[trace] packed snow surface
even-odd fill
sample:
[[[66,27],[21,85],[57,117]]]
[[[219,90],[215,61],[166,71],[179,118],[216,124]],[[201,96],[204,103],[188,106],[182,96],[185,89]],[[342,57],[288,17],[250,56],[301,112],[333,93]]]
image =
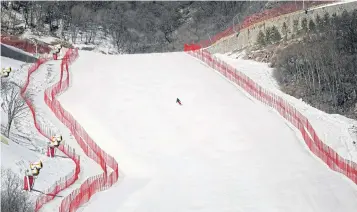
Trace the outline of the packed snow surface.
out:
[[[282,92],[277,82],[273,76],[273,68],[270,68],[267,63],[255,62],[256,61],[241,59],[245,54],[243,51],[242,53],[232,54],[217,54],[215,55],[252,79],[264,88],[288,101],[293,106],[300,111],[303,115],[307,117],[320,138],[326,144],[334,149],[338,154],[346,159],[357,163],[357,145],[352,142],[357,142],[357,120],[350,119],[338,114],[328,114],[313,107],[301,100]]]
[[[70,112],[89,133],[101,148],[116,158],[119,163],[120,181],[108,190],[97,194],[80,211],[92,212],[101,211],[121,212],[138,211],[182,212],[195,211],[215,212],[219,211],[266,212],[333,212],[337,211],[350,212],[357,212],[357,186],[341,174],[332,171],[308,150],[301,137],[275,112],[264,105],[248,98],[246,94],[220,76],[211,69],[185,53],[176,53],[109,56],[91,52],[79,51],[80,58],[71,66],[72,87],[59,98],[64,108]],[[175,103],[177,97],[181,99],[182,107]]]

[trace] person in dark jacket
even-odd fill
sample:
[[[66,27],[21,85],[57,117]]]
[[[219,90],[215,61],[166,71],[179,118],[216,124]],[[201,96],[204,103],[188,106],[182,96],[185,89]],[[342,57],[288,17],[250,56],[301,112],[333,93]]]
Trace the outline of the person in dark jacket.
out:
[[[182,104],[179,98],[177,98],[176,103],[178,103],[179,105],[183,105]]]

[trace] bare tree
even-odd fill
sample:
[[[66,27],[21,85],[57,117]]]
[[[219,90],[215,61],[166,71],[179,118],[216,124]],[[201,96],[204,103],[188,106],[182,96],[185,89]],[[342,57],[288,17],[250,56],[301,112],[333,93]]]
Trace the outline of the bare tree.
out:
[[[1,211],[4,212],[33,212],[34,210],[34,205],[26,191],[22,190],[22,181],[12,170],[8,169],[1,169]]]
[[[82,5],[75,5],[71,10],[71,30],[72,34],[71,35],[73,44],[74,42],[75,44],[79,31],[82,30],[82,31],[86,29],[88,25],[88,22],[90,22],[90,16],[92,11],[84,6]]]
[[[7,81],[3,81],[1,84],[1,94],[3,101],[3,102],[1,106],[5,113],[7,113],[8,118],[7,123],[5,134],[6,137],[9,137],[12,124],[15,119],[24,117],[26,114],[26,110],[25,110],[27,107],[25,102],[21,96],[20,93],[20,86],[13,82]]]

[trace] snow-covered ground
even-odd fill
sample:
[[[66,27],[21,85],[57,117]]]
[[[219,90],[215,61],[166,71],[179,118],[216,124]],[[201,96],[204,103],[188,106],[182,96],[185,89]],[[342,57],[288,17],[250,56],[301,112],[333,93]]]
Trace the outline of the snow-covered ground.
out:
[[[49,44],[53,42],[58,42],[61,40],[58,38],[56,38],[52,36],[43,35],[39,35],[39,33],[35,33],[31,31],[32,30],[28,28],[28,29],[24,30],[26,31],[19,37],[26,39],[35,39]]]
[[[56,181],[70,173],[75,168],[73,161],[64,157],[64,155],[58,152],[55,154],[60,157],[49,158],[44,154],[45,152],[41,151],[46,145],[46,138],[39,134],[34,125],[32,116],[29,109],[26,110],[26,116],[20,120],[15,120],[12,127],[10,136],[9,145],[1,143],[1,168],[10,168],[22,178],[24,175],[24,168],[28,168],[30,162],[35,162],[42,159],[44,166],[41,170],[40,174],[35,182],[34,188],[42,191],[53,185]],[[13,71],[9,74],[11,75],[5,79],[14,82],[20,85],[25,81],[28,69],[31,65],[5,57],[1,57],[1,67],[12,67]],[[3,128],[7,122],[7,114],[1,108],[1,124]],[[39,194],[37,193],[31,193],[34,200]],[[28,90],[33,90],[34,86],[30,85]]]
[[[42,115],[41,121],[47,125],[51,127],[52,131],[61,134],[65,143],[69,145],[76,150],[76,154],[80,155],[81,172],[80,173],[79,178],[73,185],[58,194],[65,197],[71,193],[74,189],[79,188],[84,181],[88,178],[95,175],[99,174],[103,172],[98,164],[91,159],[87,157],[67,128],[61,123],[47,106],[44,101],[44,90],[60,80],[60,66],[61,60],[58,61],[48,61],[45,65],[41,66],[35,74],[31,78],[30,85],[33,84],[35,89],[36,96],[33,98],[34,100],[37,112]],[[56,198],[48,203],[44,205],[41,211],[45,212],[50,211],[57,211],[60,205],[63,198]],[[49,75],[52,80],[48,81]],[[62,164],[58,165],[62,168]],[[49,66],[52,69],[48,69]],[[64,50],[62,54],[64,54]]]
[[[236,54],[216,54],[216,56],[236,68],[240,71],[245,74],[264,88],[265,88],[287,100],[292,105],[307,117],[319,136],[324,142],[326,144],[333,148],[338,154],[347,159],[357,162],[357,145],[353,144],[353,140],[357,142],[357,132],[355,131],[357,126],[357,121],[337,114],[328,114],[309,105],[301,100],[286,94],[281,91],[278,84],[272,75],[273,69],[269,68],[268,64],[242,59],[243,53],[238,53]]]
[[[94,49],[91,51],[107,54],[118,54],[119,52],[117,48],[113,45],[113,41],[111,37],[112,36],[105,35],[103,31],[102,30],[98,30],[95,37],[94,38],[94,44],[87,44],[85,43],[85,39],[86,33],[84,32],[80,32],[77,37],[75,43],[72,42],[71,36],[71,32],[64,32],[65,37],[67,38],[67,42],[71,44],[76,48],[83,49],[81,48]],[[39,33],[38,32],[34,32],[29,29],[27,29],[23,35],[21,35],[22,38],[33,39],[35,39],[49,44],[54,43],[63,42],[64,37],[62,40],[57,37],[50,36],[46,35],[39,35]],[[60,34],[62,33],[57,33]]]
[[[81,211],[227,211],[321,212],[330,212],[334,211],[355,212],[357,208],[357,187],[341,174],[332,171],[309,152],[300,135],[286,123],[283,118],[264,105],[250,99],[236,87],[222,78],[209,68],[185,53],[177,53],[109,56],[91,52],[79,51],[80,58],[72,65],[72,87],[59,98],[64,108],[70,112],[88,132],[102,149],[117,159],[122,174],[119,182],[108,190],[97,194]],[[176,98],[180,98],[184,106],[175,104]]]
[[[21,61],[16,60],[6,57],[1,56],[1,69],[10,67],[12,68],[14,72],[17,72],[15,71],[24,67],[25,69],[25,66],[29,66],[30,65],[26,63]],[[10,76],[11,78],[11,73]],[[13,46],[12,48],[14,48]]]

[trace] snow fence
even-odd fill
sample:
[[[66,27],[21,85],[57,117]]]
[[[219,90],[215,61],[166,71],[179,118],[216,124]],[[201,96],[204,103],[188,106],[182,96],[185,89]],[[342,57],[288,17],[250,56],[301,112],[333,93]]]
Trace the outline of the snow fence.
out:
[[[88,157],[89,157],[99,164],[103,168],[103,173],[95,176],[89,177],[79,188],[75,190],[69,195],[62,200],[59,210],[61,212],[76,211],[79,207],[85,203],[96,193],[111,187],[114,183],[118,181],[119,174],[118,171],[118,165],[114,158],[109,155],[102,150],[72,116],[64,109],[55,97],[65,91],[69,86],[69,66],[78,56],[78,49],[68,49],[61,62],[61,67],[60,80],[50,87],[45,90],[44,100],[47,105],[56,116],[71,132],[80,146]],[[40,195],[36,201],[35,207],[35,211],[39,211],[42,206],[55,198],[55,195],[72,185],[78,178],[80,171],[80,158],[70,146],[66,145],[60,145],[59,149],[75,162],[76,168],[65,177],[58,180],[49,188],[43,192],[49,195]],[[49,60],[42,58],[29,68],[27,78],[21,90],[21,95],[30,109],[35,126],[39,133],[48,139],[50,139],[53,134],[49,128],[47,128],[37,121],[37,116],[36,109],[30,98],[25,94],[30,83],[30,76],[43,64]]]
[[[194,51],[187,51],[187,53],[197,58],[226,77],[230,81],[244,90],[258,100],[278,111],[282,116],[299,130],[306,144],[311,151],[333,170],[341,173],[350,179],[357,185],[357,164],[352,161],[343,158],[321,140],[317,135],[310,123],[308,119],[304,116],[296,109],[281,97],[276,95],[269,91],[263,88],[251,79],[228,64],[212,55],[206,50],[201,50]]]
[[[95,176],[89,177],[79,188],[75,190],[69,195],[63,199],[59,211],[62,212],[74,211],[89,200],[97,192],[107,189],[117,182],[119,177],[118,166],[116,160],[101,149],[93,140],[79,123],[75,120],[71,114],[64,109],[56,98],[56,96],[67,90],[70,84],[69,66],[78,56],[78,49],[69,49],[62,60],[61,66],[60,81],[46,90],[44,100],[48,106],[56,116],[71,132],[80,146],[87,156],[99,164],[103,170],[103,173]]]
[[[76,154],[74,149],[67,145],[60,145],[59,148],[66,156],[73,160],[76,166],[75,170],[70,173],[64,177],[59,179],[51,186],[42,192],[49,195],[40,195],[37,199],[35,205],[35,211],[39,211],[42,206],[55,198],[58,193],[67,188],[75,182],[78,178],[80,170],[80,160],[79,155]],[[24,84],[21,89],[20,94],[25,101],[31,112],[33,119],[34,124],[39,133],[45,137],[50,140],[53,133],[49,128],[45,126],[37,120],[37,114],[36,108],[32,101],[27,94],[27,89],[30,83],[31,75],[37,71],[40,66],[50,59],[44,58],[40,58],[29,68],[27,76],[25,80]]]

